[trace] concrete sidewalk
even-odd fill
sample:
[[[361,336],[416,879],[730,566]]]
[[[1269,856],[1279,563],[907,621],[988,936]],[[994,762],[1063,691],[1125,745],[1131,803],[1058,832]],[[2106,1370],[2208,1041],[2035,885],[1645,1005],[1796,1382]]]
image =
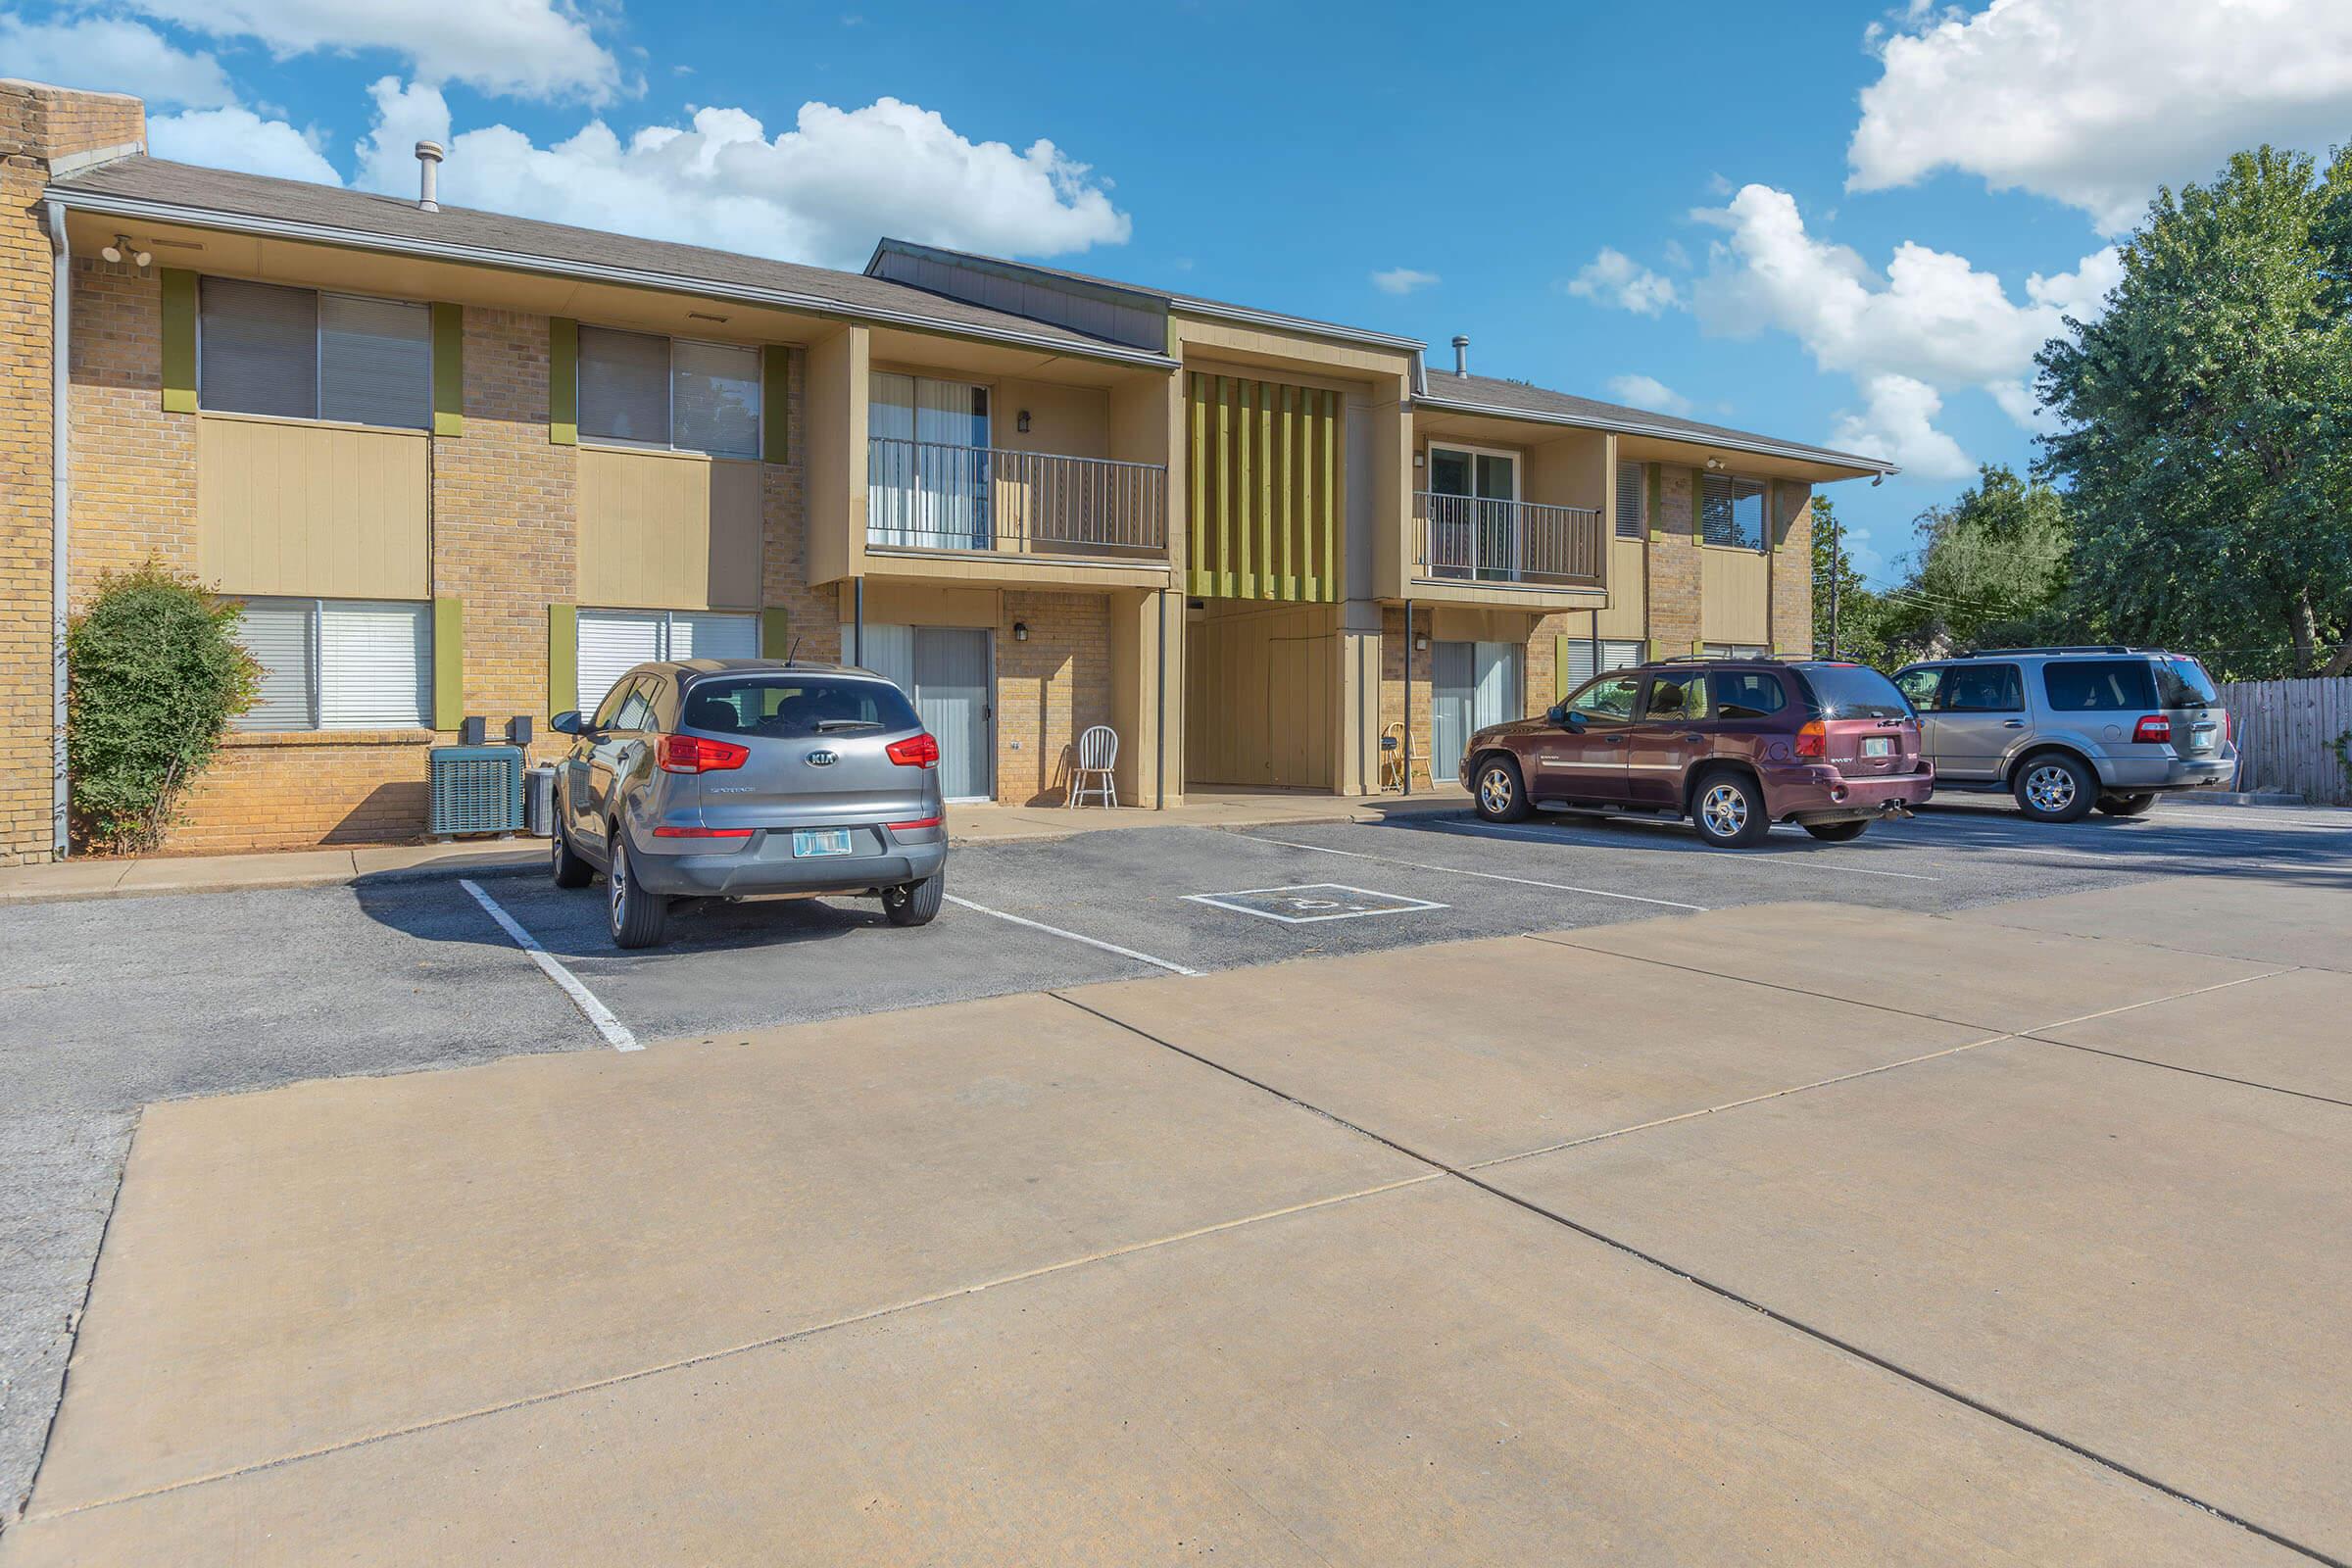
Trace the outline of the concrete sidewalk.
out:
[[[540,870],[549,858],[548,840],[519,837],[413,845],[373,845],[232,856],[90,857],[50,863],[0,868],[0,906],[107,898],[305,887],[438,876],[515,874]],[[1348,797],[1283,791],[1196,793],[1167,809],[956,805],[949,808],[951,843],[964,845],[1050,840],[1107,830],[1178,826],[1226,828],[1343,821],[1367,822],[1467,809],[1468,796],[1459,786],[1447,785],[1407,798],[1395,795]]]

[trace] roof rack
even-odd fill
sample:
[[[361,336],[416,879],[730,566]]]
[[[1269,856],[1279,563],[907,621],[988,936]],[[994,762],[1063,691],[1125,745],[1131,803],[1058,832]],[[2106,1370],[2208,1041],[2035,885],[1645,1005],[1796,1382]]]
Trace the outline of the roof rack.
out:
[[[1653,664],[1717,663],[1757,662],[1784,663],[1825,662],[1825,656],[1777,653],[1742,655],[1678,655],[1647,661]],[[1843,662],[1848,661],[1838,660],[1830,662]]]
[[[2023,655],[2126,654],[2163,652],[2156,649],[2133,647],[2118,644],[1988,648],[1958,651],[1949,657],[1957,659]]]

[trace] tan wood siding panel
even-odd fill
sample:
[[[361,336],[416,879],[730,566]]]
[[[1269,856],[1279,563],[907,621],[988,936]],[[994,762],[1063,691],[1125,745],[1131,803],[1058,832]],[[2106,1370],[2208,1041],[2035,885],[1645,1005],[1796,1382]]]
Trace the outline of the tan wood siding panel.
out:
[[[1191,623],[1187,631],[1186,775],[1187,784],[1324,789],[1333,787],[1333,680],[1336,616],[1329,608],[1305,607],[1287,610],[1217,614]]]
[[[1646,588],[1643,557],[1645,540],[1611,538],[1608,549],[1608,607],[1599,612],[1597,635],[1608,638],[1639,639],[1646,636]]]
[[[1768,557],[1760,553],[1716,547],[1701,547],[1701,637],[1711,643],[1768,644],[1770,637]]]
[[[578,596],[581,604],[615,608],[756,609],[760,573],[761,473],[758,464],[583,446],[578,476]]]
[[[422,433],[370,430],[337,425],[209,416],[198,420],[199,572],[204,579],[232,594],[420,600],[429,596],[429,443]]]

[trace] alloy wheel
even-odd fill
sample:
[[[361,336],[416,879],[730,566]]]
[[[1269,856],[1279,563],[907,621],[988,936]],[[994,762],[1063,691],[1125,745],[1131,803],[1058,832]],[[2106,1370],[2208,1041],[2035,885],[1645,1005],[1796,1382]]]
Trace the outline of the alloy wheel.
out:
[[[1514,796],[1514,785],[1508,769],[1494,764],[1482,773],[1479,784],[1479,799],[1481,807],[1490,814],[1498,816],[1510,810]]]
[[[1744,828],[1748,815],[1748,803],[1743,791],[1729,783],[1717,783],[1706,790],[1701,801],[1701,817],[1708,831],[1719,838],[1734,838]]]
[[[612,929],[617,932],[623,928],[627,917],[628,878],[625,861],[625,850],[615,834],[611,857],[611,867],[609,877],[610,917]]]
[[[2055,764],[2046,763],[2035,767],[2029,773],[2026,784],[2028,798],[2036,809],[2051,813],[2064,811],[2075,801],[2077,786],[2071,770]]]

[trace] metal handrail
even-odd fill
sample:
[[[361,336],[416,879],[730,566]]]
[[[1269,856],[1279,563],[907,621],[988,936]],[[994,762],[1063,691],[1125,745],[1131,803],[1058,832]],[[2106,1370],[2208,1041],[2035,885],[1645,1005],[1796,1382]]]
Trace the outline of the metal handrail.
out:
[[[1055,553],[1127,555],[1164,552],[1166,545],[1166,467],[1158,465],[872,436],[869,440],[867,543],[873,545],[1019,554]]]
[[[1423,575],[1431,578],[1587,586],[1601,584],[1605,536],[1599,510],[1416,491],[1413,511],[1421,531]]]

